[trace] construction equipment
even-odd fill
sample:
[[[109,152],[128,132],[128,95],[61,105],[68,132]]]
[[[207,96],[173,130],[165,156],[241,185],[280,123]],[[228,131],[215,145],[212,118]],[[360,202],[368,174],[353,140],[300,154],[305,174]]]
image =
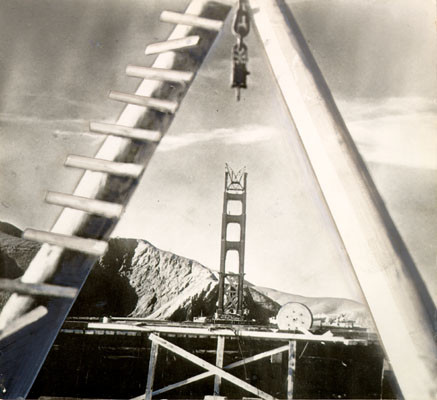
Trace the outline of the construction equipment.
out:
[[[277,315],[277,320],[278,328],[283,331],[306,331],[310,329],[312,325],[313,319],[312,313],[308,307],[301,303],[289,302],[282,306]]]

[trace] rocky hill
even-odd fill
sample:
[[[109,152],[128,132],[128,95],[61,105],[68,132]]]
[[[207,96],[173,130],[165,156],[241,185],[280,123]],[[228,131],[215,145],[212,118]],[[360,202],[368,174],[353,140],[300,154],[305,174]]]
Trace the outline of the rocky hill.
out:
[[[2,278],[15,279],[20,277],[24,272],[32,259],[40,247],[37,243],[21,239],[21,230],[10,224],[2,222],[0,222],[0,277]],[[9,293],[0,292],[0,309],[3,307],[10,295]]]
[[[109,250],[94,267],[69,316],[120,316],[143,317],[154,319],[167,319],[177,321],[188,320],[195,316],[212,316],[215,310],[218,292],[218,273],[194,261],[157,248],[145,240],[114,238],[109,241]],[[282,292],[273,289],[258,287],[247,282],[244,293],[244,301],[250,317],[260,322],[266,322],[270,316],[275,316],[282,305],[290,301],[296,301],[306,304],[314,314],[335,315],[345,314],[349,318],[362,321],[366,320],[367,314],[364,306],[353,301],[336,298],[310,298]],[[9,224],[0,223],[0,276],[12,279],[18,278],[22,274],[40,246],[20,238],[21,231]],[[7,295],[0,294],[0,307],[4,305]]]
[[[21,230],[10,224],[6,223],[0,222],[0,276],[12,279],[21,276],[40,247],[39,244],[21,238]]]
[[[115,238],[109,241],[109,250],[92,271],[70,315],[84,315],[91,310],[92,315],[101,316],[107,315],[118,316],[145,317],[153,319],[167,319],[177,321],[188,320],[195,316],[212,316],[215,310],[218,293],[218,274],[195,261],[158,249],[144,240]],[[248,287],[245,292],[245,301],[252,317],[258,320],[267,321],[270,316],[275,315],[280,308],[279,304],[253,287]]]

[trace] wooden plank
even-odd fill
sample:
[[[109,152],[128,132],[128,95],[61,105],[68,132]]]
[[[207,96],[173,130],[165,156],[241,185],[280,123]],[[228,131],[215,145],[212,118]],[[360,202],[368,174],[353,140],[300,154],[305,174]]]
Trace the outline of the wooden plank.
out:
[[[278,348],[261,353],[235,362],[228,365],[224,367],[225,370],[229,370],[270,356],[276,354],[286,351],[288,351],[289,347],[290,346],[286,345]],[[208,371],[203,373],[202,373],[186,379],[167,386],[163,388],[155,390],[153,393],[155,395],[161,394],[166,392],[206,378],[215,374]],[[135,398],[134,400],[140,400]]]
[[[39,306],[34,309],[23,315],[19,318],[14,321],[7,327],[0,331],[0,340],[2,340],[17,332],[27,326],[37,321],[46,315],[48,311],[46,307],[42,306]]]
[[[227,400],[229,399],[225,396],[208,395],[205,395],[204,398],[204,400]]]
[[[161,112],[174,114],[178,107],[178,103],[175,101],[164,100],[160,99],[132,94],[125,93],[116,91],[110,91],[109,98],[118,101],[149,108],[156,110]]]
[[[254,26],[261,39],[274,74],[299,136],[293,138],[293,144],[301,154],[314,178],[314,188],[324,203],[324,211],[332,221],[338,247],[344,254],[344,260],[349,260],[360,285],[402,392],[402,398],[437,398],[437,348],[434,336],[434,323],[436,308],[421,274],[404,243],[340,114],[330,91],[289,7],[281,0],[248,0],[253,12]],[[292,127],[289,131],[294,135]]]
[[[138,66],[128,65],[126,68],[126,74],[131,77],[134,77],[146,79],[152,79],[162,81],[168,81],[172,82],[183,83],[190,82],[195,74],[191,71],[187,71],[173,70],[160,68],[146,67],[142,67]]]
[[[76,296],[78,290],[74,288],[63,286],[49,284],[35,283],[26,283],[19,280],[15,280],[0,278],[0,289],[7,292],[13,292],[21,294],[40,296],[42,296],[72,298]]]
[[[216,31],[220,31],[223,25],[223,21],[200,17],[193,15],[175,12],[169,11],[164,11],[161,13],[160,20],[163,22],[186,25],[204,29]]]
[[[220,368],[221,370],[223,367],[224,355],[225,341],[225,337],[221,336],[217,336],[217,343],[216,362],[216,366]],[[214,381],[214,395],[220,395],[220,393],[221,377],[216,375]]]
[[[196,356],[181,348],[159,337],[154,334],[149,335],[149,339],[155,342],[169,350],[192,362],[201,367],[206,369],[241,388],[262,398],[268,400],[274,400],[274,397],[267,393],[247,383],[240,379],[217,367]]]
[[[10,344],[8,340],[0,342],[0,366],[9,398],[26,397],[39,370],[73,302],[67,299],[55,299],[48,304],[49,312],[31,332],[25,331],[20,337],[24,346]],[[70,252],[59,247],[44,244],[30,264],[22,278],[23,281],[35,283],[56,279],[57,284],[81,287],[98,257],[79,253],[73,260]],[[133,193],[137,182],[127,185],[124,180],[86,170],[73,193],[79,196],[119,202],[125,204]],[[116,225],[116,220],[99,219],[92,215],[64,208],[51,230],[67,235],[85,234],[96,239],[107,239]],[[143,143],[108,135],[95,157],[106,160],[122,160],[129,156],[129,161],[145,165],[150,161],[156,146],[147,142]],[[197,71],[217,36],[213,31],[204,35],[194,51],[178,53],[169,52],[158,55],[153,63],[154,68]],[[135,128],[144,128],[166,132],[173,119],[173,114],[164,114],[158,119],[155,111],[127,103],[115,124]],[[144,96],[153,97],[158,94],[180,102],[189,89],[189,84],[171,88],[159,81],[143,80],[135,93]],[[13,294],[2,310],[0,317],[0,329],[3,329],[30,309],[35,301],[33,297]],[[191,0],[185,13],[203,16],[211,11],[211,3],[207,3],[203,0]],[[223,20],[227,17],[232,6],[221,1],[213,4],[215,16]],[[193,28],[177,24],[168,39],[178,39],[189,35]],[[26,340],[26,335],[32,335],[32,341]]]
[[[140,326],[116,323],[88,323],[87,326],[91,329],[118,330],[135,331],[182,334],[183,335],[216,336],[239,337],[279,340],[296,340],[321,342],[344,343],[345,345],[354,344],[359,344],[368,345],[368,339],[349,339],[339,336],[328,337],[324,335],[309,335],[294,333],[263,331],[222,329],[212,330],[205,328],[177,327],[178,326]]]
[[[48,192],[45,199],[46,202],[52,204],[79,210],[87,212],[92,214],[99,215],[109,218],[119,218],[124,210],[124,206],[122,205],[99,200],[86,198],[84,197],[55,192]]]
[[[226,366],[225,365],[225,369],[230,369],[245,365],[249,363],[254,362],[259,360],[288,350],[290,346],[286,345],[267,351],[258,354],[230,364]]]
[[[99,133],[103,134],[116,136],[131,139],[140,140],[154,142],[159,142],[162,136],[161,132],[154,130],[150,130],[134,128],[119,125],[100,122],[90,122],[89,128],[91,132],[95,133]]]
[[[195,46],[199,43],[200,37],[196,35],[197,36],[189,36],[177,39],[172,39],[162,42],[155,43],[148,45],[145,51],[145,54],[148,55],[183,49],[190,48]]]
[[[292,400],[293,398],[294,383],[296,363],[296,341],[290,341],[289,343],[288,354],[288,359],[287,382],[287,398],[288,400]]]
[[[157,360],[159,347],[158,343],[152,342],[149,361],[149,366],[147,380],[145,398],[145,400],[150,400],[152,399],[153,385],[154,379]]]
[[[57,233],[31,229],[25,229],[22,236],[25,240],[31,240],[42,243],[46,243],[68,249],[77,251],[99,257],[106,253],[108,246],[107,242],[93,239],[77,237],[78,236],[71,236]]]
[[[110,161],[102,159],[92,158],[82,156],[74,155],[69,155],[66,160],[64,165],[70,167],[78,168],[97,172],[101,172],[123,177],[138,178],[142,173],[144,169],[144,166],[137,164],[129,163],[125,163]]]
[[[214,375],[214,373],[208,371],[203,373],[202,373],[186,379],[164,387],[160,389],[155,390],[153,393],[155,396],[175,389],[184,386],[188,384],[193,383],[206,378]],[[141,400],[141,399],[137,397],[132,399],[130,400]]]

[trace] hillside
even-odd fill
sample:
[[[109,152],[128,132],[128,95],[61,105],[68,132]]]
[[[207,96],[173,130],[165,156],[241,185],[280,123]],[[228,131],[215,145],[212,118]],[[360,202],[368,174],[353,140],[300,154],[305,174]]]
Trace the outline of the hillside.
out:
[[[161,250],[144,240],[134,239],[114,238],[109,240],[109,249],[106,255],[95,265],[71,311],[69,316],[116,316],[145,317],[153,319],[165,319],[177,321],[188,320],[200,315],[211,316],[215,313],[218,291],[218,273],[193,260]],[[344,314],[347,318],[364,323],[369,319],[364,306],[351,300],[336,298],[321,298],[300,296],[267,288],[258,287],[246,282],[244,297],[245,306],[249,311],[249,317],[260,322],[267,322],[269,317],[275,316],[282,305],[291,301],[303,302],[312,310],[313,314],[334,315]],[[0,276],[12,279],[18,278],[24,271],[41,245],[19,238],[20,230],[9,224],[0,223]],[[8,295],[3,292],[0,296],[0,308],[4,305]]]
[[[2,278],[15,279],[20,277],[24,272],[32,259],[39,249],[40,245],[34,242],[21,239],[21,230],[10,224],[2,222],[0,222],[0,277]],[[0,292],[0,309],[3,307],[10,295],[9,293]]]
[[[312,312],[313,316],[334,316],[343,315],[346,320],[353,320],[358,323],[358,325],[369,327],[373,325],[369,314],[364,305],[355,301],[341,298],[319,297],[308,297],[296,295],[279,291],[274,289],[262,287],[257,287],[257,290],[277,303],[281,306],[289,302],[296,302],[305,304]]]
[[[187,320],[200,315],[210,316],[214,314],[218,293],[218,274],[195,261],[156,248],[145,240],[116,238],[109,241],[109,250],[92,271],[70,315],[84,315],[88,312],[95,316],[111,315],[116,316],[147,317],[153,319],[167,319],[177,321]],[[252,318],[265,321],[279,310],[280,306],[268,297],[252,288],[247,288],[245,292],[245,301]]]

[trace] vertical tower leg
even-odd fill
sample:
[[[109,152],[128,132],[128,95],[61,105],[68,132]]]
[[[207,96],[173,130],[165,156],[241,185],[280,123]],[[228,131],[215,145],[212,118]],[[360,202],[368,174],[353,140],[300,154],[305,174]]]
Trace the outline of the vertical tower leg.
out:
[[[226,247],[226,238],[227,222],[226,218],[227,214],[227,196],[226,192],[227,184],[227,179],[225,174],[225,185],[223,205],[222,221],[221,240],[220,270],[219,277],[219,285],[218,308],[218,316],[223,315],[224,311],[224,297],[225,279]]]
[[[238,287],[238,301],[237,312],[239,315],[243,315],[243,300],[244,292],[243,294],[244,286],[244,251],[241,247],[243,246],[241,245],[240,244],[239,259],[239,266]]]
[[[221,272],[220,270],[219,277],[219,288],[218,303],[218,307],[217,312],[219,316],[223,314],[224,312],[224,283],[225,277],[224,272]]]

